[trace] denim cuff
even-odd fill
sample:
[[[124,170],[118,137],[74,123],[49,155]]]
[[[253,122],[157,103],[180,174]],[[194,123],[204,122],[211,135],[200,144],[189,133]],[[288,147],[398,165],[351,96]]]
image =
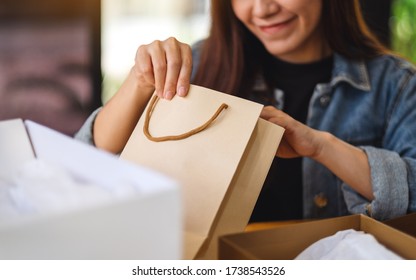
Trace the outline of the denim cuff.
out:
[[[368,146],[361,147],[366,152],[369,161],[374,198],[374,201],[369,201],[355,191],[350,187],[344,184],[342,188],[344,195],[345,201],[350,212],[356,214],[364,214],[379,220],[385,220],[401,216],[407,213],[409,202],[409,186],[407,178],[407,169],[405,161],[395,152]]]

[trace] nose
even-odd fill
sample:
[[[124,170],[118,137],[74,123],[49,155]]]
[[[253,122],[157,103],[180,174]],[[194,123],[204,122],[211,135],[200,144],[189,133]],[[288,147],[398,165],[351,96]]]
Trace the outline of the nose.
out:
[[[253,9],[253,15],[257,16],[258,17],[267,17],[279,11],[280,10],[280,6],[277,2],[276,0],[254,0]]]

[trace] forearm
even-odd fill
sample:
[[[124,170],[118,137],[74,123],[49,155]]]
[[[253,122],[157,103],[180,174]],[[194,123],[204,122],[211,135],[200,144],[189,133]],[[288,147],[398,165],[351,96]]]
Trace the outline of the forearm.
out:
[[[368,161],[366,153],[362,150],[343,141],[326,132],[318,132],[320,135],[322,143],[319,153],[313,158],[317,161],[324,165],[330,170],[339,178],[368,200],[373,200],[374,198],[371,181],[370,167]]]
[[[93,134],[95,145],[98,147],[113,153],[119,153],[124,147],[147,104],[153,92],[153,88],[140,88],[139,84],[133,70],[131,70],[127,78],[119,90],[102,109],[99,113],[94,123]]]

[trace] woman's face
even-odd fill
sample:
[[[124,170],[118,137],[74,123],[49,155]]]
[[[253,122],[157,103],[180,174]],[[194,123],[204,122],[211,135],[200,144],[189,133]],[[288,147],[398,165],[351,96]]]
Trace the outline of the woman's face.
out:
[[[327,55],[326,45],[321,31],[320,24],[322,0],[231,0],[232,7],[237,17],[263,44],[268,51],[274,56],[286,61],[296,63],[305,63],[318,60]]]

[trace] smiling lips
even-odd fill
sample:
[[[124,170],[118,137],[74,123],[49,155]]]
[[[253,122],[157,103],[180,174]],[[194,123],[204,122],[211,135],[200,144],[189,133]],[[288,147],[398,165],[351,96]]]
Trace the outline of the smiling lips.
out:
[[[279,32],[286,27],[296,18],[294,17],[285,21],[274,24],[266,25],[259,25],[259,29],[265,33],[272,35]]]

